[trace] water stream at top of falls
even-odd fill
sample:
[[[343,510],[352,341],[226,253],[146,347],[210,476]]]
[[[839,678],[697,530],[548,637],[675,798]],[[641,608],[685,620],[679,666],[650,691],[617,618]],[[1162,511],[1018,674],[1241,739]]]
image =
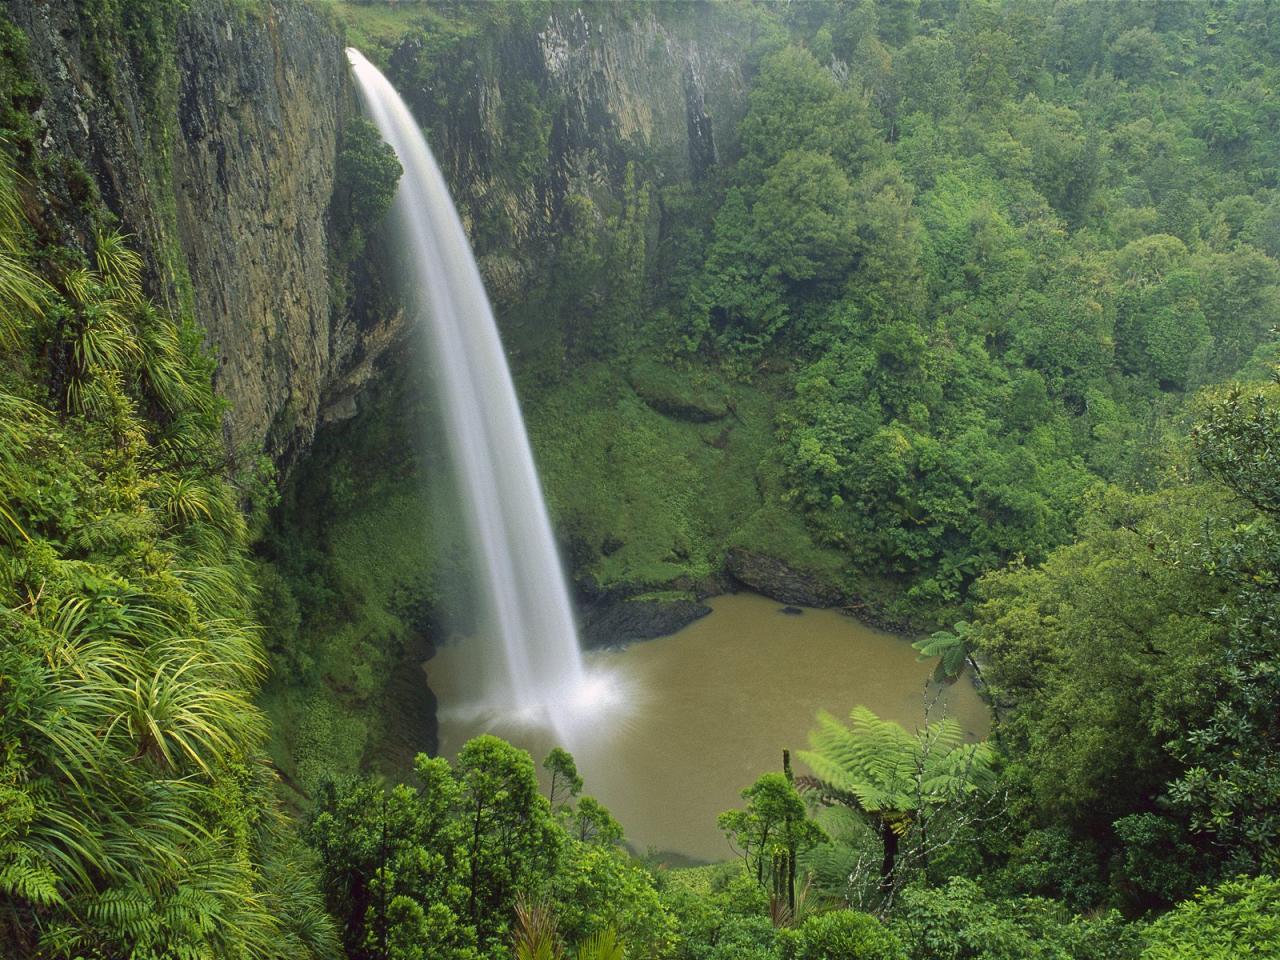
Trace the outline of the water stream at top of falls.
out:
[[[430,376],[436,387],[475,570],[476,601],[481,611],[478,636],[469,640],[468,659],[478,662],[481,676],[470,696],[477,710],[561,731],[576,711],[595,707],[602,685],[585,672],[570,598],[513,383],[490,304],[473,253],[439,167],[409,109],[387,78],[357,50],[347,51],[366,111],[404,167],[393,205],[394,228],[403,245],[408,273],[407,300],[425,334]]]

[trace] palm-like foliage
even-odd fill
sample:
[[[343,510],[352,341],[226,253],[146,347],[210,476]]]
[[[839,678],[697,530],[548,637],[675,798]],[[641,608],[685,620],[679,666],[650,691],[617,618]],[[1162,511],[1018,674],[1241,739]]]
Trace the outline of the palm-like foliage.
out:
[[[970,637],[973,627],[967,622],[962,621],[954,624],[952,631],[937,631],[927,638],[914,642],[913,646],[920,654],[920,660],[939,656],[942,674],[949,678],[958,676],[968,659],[970,651]]]
[[[95,260],[98,274],[114,298],[127,303],[139,304],[143,302],[141,279],[143,262],[141,257],[128,244],[129,236],[115,232],[111,233],[98,233],[95,239]]]
[[[206,415],[214,406],[211,394],[195,384],[189,358],[185,355],[175,323],[143,298],[140,284],[142,259],[126,245],[127,238],[117,233],[103,233],[95,237],[95,267],[70,270],[60,278],[59,285],[64,291],[68,314],[62,325],[68,364],[63,401],[67,411],[103,419],[126,393],[125,382],[134,385],[139,398],[152,404],[171,418],[188,409]]]
[[[576,947],[575,960],[625,960],[625,949],[614,928],[606,928],[591,935]]]
[[[946,718],[915,734],[892,722],[883,720],[865,706],[852,709],[848,726],[824,711],[818,715],[818,727],[810,733],[811,750],[798,755],[831,790],[853,799],[857,807],[865,812],[886,815],[901,814],[907,822],[917,812],[977,790],[991,782],[991,750],[985,743],[963,744],[963,730],[953,718]],[[905,832],[910,822],[902,824],[898,832]]]
[[[516,921],[513,937],[513,947],[516,960],[558,960],[563,957],[563,950],[560,944],[557,921],[549,903],[541,899],[530,899],[522,894],[517,897],[515,909]]]
[[[38,405],[8,394],[0,393],[0,540],[9,541],[18,536],[27,541],[31,540],[8,504],[19,488],[22,459],[39,428],[44,425],[46,414]]]
[[[192,384],[176,326],[166,317],[148,303],[138,307],[136,326],[140,353],[137,365],[137,374],[141,391],[154,399],[167,411],[171,413],[189,408],[204,412],[211,406],[203,393]]]
[[[522,894],[517,897],[515,910],[516,918],[512,944],[516,960],[561,960],[565,954],[560,939],[557,920],[550,904],[544,899],[530,899]],[[614,928],[608,927],[597,931],[578,943],[573,953],[574,960],[625,960],[625,947]]]
[[[859,812],[879,830],[884,847],[881,880],[885,890],[892,889],[899,841],[915,827],[924,827],[932,810],[962,802],[966,797],[991,786],[993,753],[986,743],[964,744],[963,731],[955,720],[947,717],[914,733],[881,718],[863,705],[852,709],[848,726],[824,711],[817,716],[818,727],[810,732],[811,751],[799,752],[799,757],[816,774],[820,792],[826,800],[842,803]]]
[[[147,305],[140,289],[141,261],[121,236],[98,236],[93,266],[68,271],[45,296],[54,339],[20,360],[32,372],[56,353],[52,382],[24,388],[30,396],[57,395],[62,415],[0,390],[0,651],[0,952],[47,957],[297,958],[336,955],[336,937],[312,884],[304,883],[282,847],[273,796],[274,778],[261,758],[265,722],[252,700],[266,667],[256,627],[246,617],[252,595],[245,556],[245,528],[231,488],[217,472],[221,447],[206,370],[186,356],[172,321]],[[6,306],[5,255],[22,251],[7,228],[4,185],[0,181],[0,314]]]
[[[772,924],[776,927],[792,927],[800,924],[819,908],[819,898],[811,876],[806,878],[805,883],[796,891],[794,907],[788,902],[787,898],[776,893],[771,893],[769,900],[769,914]]]
[[[168,475],[158,485],[158,490],[160,505],[173,527],[180,528],[202,520],[211,521],[213,516],[208,490],[197,479],[180,475]]]
[[[40,315],[46,304],[49,288],[27,265],[22,236],[25,223],[17,188],[17,177],[7,159],[0,154],[0,346],[10,346],[16,342],[27,318]]]

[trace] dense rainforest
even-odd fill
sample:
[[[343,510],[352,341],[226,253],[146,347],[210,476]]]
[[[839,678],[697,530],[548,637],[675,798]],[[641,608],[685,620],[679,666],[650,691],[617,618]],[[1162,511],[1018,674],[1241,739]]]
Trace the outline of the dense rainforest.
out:
[[[10,1],[0,28],[0,954],[17,958],[678,958],[682,960],[1182,960],[1280,956],[1280,246],[1280,11],[1259,0],[1193,3],[883,0],[613,4],[215,0]],[[727,862],[682,868],[636,850],[564,749],[536,758],[493,735],[435,757],[433,702],[420,673],[462,591],[451,570],[459,536],[421,490],[436,472],[410,350],[374,351],[406,340],[384,220],[401,167],[342,87],[331,110],[288,72],[337,63],[343,42],[362,48],[405,96],[438,152],[493,296],[589,643],[669,634],[711,595],[742,587],[900,627],[942,674],[979,673],[993,735],[971,743],[948,717],[909,730],[858,705],[813,719],[809,748],[742,788],[741,805],[720,815]],[[245,317],[223,315],[273,286],[271,256],[316,282]],[[295,141],[332,147],[328,172],[288,180],[277,161],[319,162]],[[233,122],[273,140],[265,161],[217,110],[234,101]],[[287,313],[305,300],[306,336],[290,340]],[[339,354],[351,361],[324,391],[317,382]]]

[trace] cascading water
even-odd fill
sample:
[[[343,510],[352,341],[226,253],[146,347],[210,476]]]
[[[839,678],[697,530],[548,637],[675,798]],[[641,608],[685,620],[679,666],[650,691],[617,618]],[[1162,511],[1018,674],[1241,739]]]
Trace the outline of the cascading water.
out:
[[[410,303],[425,329],[450,452],[461,495],[483,613],[480,658],[485,676],[474,706],[558,728],[573,711],[594,705],[602,691],[601,681],[588,678],[583,666],[570,600],[518,402],[493,315],[472,251],[440,170],[406,104],[383,74],[355,49],[346,50],[367,112],[404,167],[392,208],[395,224],[407,252]]]

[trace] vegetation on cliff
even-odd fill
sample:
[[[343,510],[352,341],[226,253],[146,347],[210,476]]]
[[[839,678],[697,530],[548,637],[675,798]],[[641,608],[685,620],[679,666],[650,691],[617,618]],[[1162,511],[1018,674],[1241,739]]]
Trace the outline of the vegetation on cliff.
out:
[[[268,726],[252,699],[268,667],[248,605],[253,593],[243,492],[228,482],[216,402],[197,331],[154,306],[142,293],[140,260],[118,233],[100,232],[88,239],[87,250],[36,247],[28,236],[12,167],[0,167],[0,294],[5,317],[0,430],[0,596],[4,640],[0,648],[0,727],[5,748],[0,774],[0,943],[15,956],[136,956],[301,957],[334,955],[336,939],[302,852],[274,796],[274,778],[263,753]]]
[[[1158,481],[1160,450],[1187,398],[1203,385],[1264,372],[1277,313],[1270,114],[1257,93],[1268,83],[1267,23],[1251,4],[1212,14],[1197,5],[1061,8],[976,3],[955,11],[841,4],[663,6],[644,37],[698,38],[702,61],[741,57],[745,112],[736,129],[716,117],[720,161],[693,184],[664,150],[672,131],[642,128],[620,143],[614,125],[629,121],[639,66],[598,53],[630,36],[627,16],[588,3],[577,16],[555,5],[470,11],[465,5],[339,5],[436,136],[501,307],[550,500],[576,572],[604,585],[685,591],[724,571],[731,547],[822,573],[831,593],[868,602],[883,618],[936,628],[966,616],[973,582],[1018,556],[1035,561],[1071,538],[1087,492],[1105,483],[1150,486]],[[601,114],[598,144],[581,144],[577,99]],[[693,502],[715,504],[715,514],[690,517],[666,480],[675,471]],[[545,133],[516,143],[508,108]],[[602,93],[571,70],[605,62]]]

